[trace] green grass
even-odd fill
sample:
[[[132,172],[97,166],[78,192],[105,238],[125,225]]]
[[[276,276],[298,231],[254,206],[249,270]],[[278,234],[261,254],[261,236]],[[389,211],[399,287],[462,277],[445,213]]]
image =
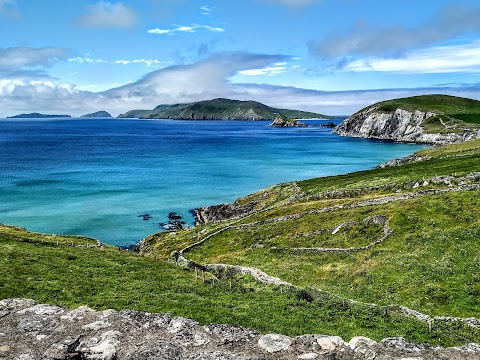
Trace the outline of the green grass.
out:
[[[225,231],[185,254],[189,258],[200,263],[223,263],[256,267],[272,275],[302,287],[309,287],[356,300],[383,305],[395,304],[404,305],[431,315],[447,315],[463,317],[479,317],[480,305],[478,301],[480,265],[478,250],[480,235],[480,190],[470,190],[425,196],[378,205],[308,214],[296,218]],[[438,148],[429,148],[417,154],[423,161],[393,167],[381,168],[338,176],[313,179],[276,186],[248,197],[249,201],[256,201],[259,209],[263,207],[264,211],[257,212],[240,219],[212,224],[170,235],[160,234],[152,235],[145,255],[167,258],[171,252],[193,243],[227,225],[245,224],[308,211],[314,211],[341,204],[345,205],[389,195],[412,193],[426,189],[447,189],[450,185],[429,183],[423,187],[424,181],[437,176],[452,176],[451,186],[457,186],[463,176],[480,170],[480,140]],[[290,250],[299,247],[332,247],[343,248],[364,246],[383,237],[383,227],[366,224],[364,220],[371,215],[382,215],[389,218],[389,226],[395,231],[385,242],[370,250],[347,254],[300,252]],[[348,221],[354,221],[354,226],[342,229],[334,235],[332,229]],[[295,200],[287,201],[284,194],[295,194]],[[478,179],[471,179],[468,184],[478,183]],[[417,182],[421,187],[412,188]]]
[[[202,323],[226,323],[254,328],[264,333],[278,332],[293,336],[309,333],[334,334],[348,339],[359,334],[379,340],[387,336],[403,336],[409,339],[445,345],[461,344],[472,341],[480,341],[480,330],[461,325],[457,328],[440,322],[430,332],[426,323],[401,316],[395,309],[350,303],[321,292],[259,285],[248,277],[204,283],[194,278],[194,273],[163,261],[158,261],[108,247],[104,249],[80,248],[50,244],[46,238],[44,243],[5,239],[5,235],[0,235],[0,298],[23,297],[32,298],[40,302],[53,303],[73,308],[84,304],[97,309],[130,309],[154,312],[164,312],[195,319]]]
[[[454,117],[464,114],[480,114],[480,101],[471,99],[445,95],[435,94],[431,95],[423,95],[384,101],[379,104],[381,110],[390,111],[400,108],[407,110],[418,110],[431,111],[450,115],[454,115]],[[465,118],[469,120],[470,116]]]

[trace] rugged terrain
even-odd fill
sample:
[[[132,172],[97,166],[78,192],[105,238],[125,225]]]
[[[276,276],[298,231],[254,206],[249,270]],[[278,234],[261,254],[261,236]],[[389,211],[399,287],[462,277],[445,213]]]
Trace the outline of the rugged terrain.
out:
[[[97,117],[106,118],[110,118],[112,117],[111,114],[105,111],[99,111],[91,113],[90,113],[80,116],[81,117]]]
[[[70,310],[52,305],[38,304],[28,299],[5,299],[0,302],[0,357],[10,359],[81,360],[147,359],[180,360],[185,359],[212,360],[223,359],[227,360],[310,359],[343,359],[347,360],[398,359],[480,359],[480,345],[472,344],[448,349],[404,341],[404,338],[386,338],[379,342],[363,337],[354,337],[348,343],[339,337],[320,335],[304,335],[293,338],[278,334],[268,334],[262,335],[251,329],[216,324],[200,325],[198,322],[180,317],[173,317],[169,314],[156,314],[124,310],[119,312],[112,310],[96,311],[85,306]]]
[[[278,115],[274,120],[269,126],[276,127],[307,127],[307,124],[291,118],[287,116],[283,115]]]
[[[220,98],[216,99],[185,104],[161,105],[152,110],[132,110],[118,116],[120,118],[138,118],[188,120],[274,120],[279,114],[294,118],[329,118],[328,116],[316,113],[293,110],[273,108],[255,101],[241,101]]]
[[[334,129],[334,133],[345,136],[392,140],[396,141],[435,144],[446,144],[465,141],[480,138],[480,101],[443,95],[426,95],[386,101],[366,107],[348,118]]]

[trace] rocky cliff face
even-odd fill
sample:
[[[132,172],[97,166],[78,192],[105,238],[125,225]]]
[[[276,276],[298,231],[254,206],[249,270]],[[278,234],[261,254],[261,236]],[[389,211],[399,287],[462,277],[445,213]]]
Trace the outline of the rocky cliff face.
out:
[[[410,343],[401,338],[390,338],[377,342],[364,337],[354,337],[348,343],[338,336],[305,335],[294,338],[278,334],[268,334],[263,336],[254,330],[226,325],[201,325],[195,321],[165,314],[154,314],[125,310],[118,312],[113,310],[95,311],[84,306],[71,311],[57,306],[40,304],[28,299],[7,299],[0,301],[0,358],[12,359],[77,360],[145,360],[149,359],[174,360],[253,360],[342,359],[346,360],[379,359],[418,359],[431,360],[436,359],[453,360],[468,359],[475,360],[480,359],[480,344],[470,344],[455,348],[440,348],[422,344]]]
[[[243,215],[247,214],[253,210],[256,204],[255,202],[251,202],[246,204],[240,205],[234,203],[230,204],[222,204],[203,207],[192,210],[196,220],[196,225],[202,225],[222,220],[229,219]]]
[[[470,140],[480,137],[480,134],[467,130],[463,132],[427,133],[423,127],[424,122],[437,113],[417,110],[406,110],[399,108],[393,111],[380,110],[379,107],[374,105],[363,110],[353,115],[334,128],[333,132],[343,136],[393,140],[396,141],[432,144],[446,144]]]

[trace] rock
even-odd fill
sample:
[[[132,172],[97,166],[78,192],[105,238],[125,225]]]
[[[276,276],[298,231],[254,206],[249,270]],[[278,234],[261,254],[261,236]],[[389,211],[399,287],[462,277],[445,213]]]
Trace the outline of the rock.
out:
[[[329,122],[325,124],[322,124],[319,126],[331,128],[337,127],[336,126],[333,122],[329,121]]]
[[[346,346],[346,344],[342,338],[337,336],[321,336],[317,338],[317,342],[323,350],[336,350],[338,349]]]
[[[269,126],[276,127],[307,127],[307,124],[294,119],[288,117],[284,115],[278,115],[274,120]]]
[[[247,214],[253,210],[256,204],[255,202],[251,202],[246,204],[239,204],[235,203],[231,204],[222,204],[210,206],[199,208],[192,210],[193,213],[196,220],[196,225],[202,225],[210,223],[221,220],[230,219],[235,217],[242,216]]]
[[[0,358],[10,359],[79,360],[144,360],[148,359],[181,360],[298,360],[321,359],[354,360],[392,359],[459,360],[480,360],[480,344],[471,344],[447,349],[409,342],[402,338],[387,338],[378,343],[365,337],[355,337],[346,345],[340,337],[310,334],[292,338],[278,334],[259,335],[255,330],[219,324],[201,325],[192,320],[165,314],[144,313],[130,310],[116,311],[112,310],[98,311],[83,307],[71,311],[51,305],[37,304],[31,300],[14,299],[0,301],[0,309],[8,313],[0,320]]]
[[[290,346],[292,344],[292,340],[288,337],[283,335],[277,334],[268,334],[261,337],[258,341],[258,346],[262,349],[270,353],[273,353],[287,350]]]

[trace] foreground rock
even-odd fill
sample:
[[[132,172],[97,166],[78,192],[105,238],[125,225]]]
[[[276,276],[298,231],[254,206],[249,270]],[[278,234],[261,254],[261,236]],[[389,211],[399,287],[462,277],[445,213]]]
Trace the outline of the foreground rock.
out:
[[[421,344],[407,342],[401,338],[393,338],[385,339],[378,343],[365,337],[355,337],[348,343],[336,336],[306,335],[293,338],[278,334],[261,335],[254,330],[226,325],[201,325],[192,320],[161,314],[144,313],[127,310],[119,312],[113,310],[95,311],[86,307],[81,307],[72,311],[52,305],[37,304],[31,299],[7,299],[0,301],[0,358],[13,359],[79,359],[125,360],[144,359],[181,360],[218,360],[321,359],[344,359],[348,360],[375,359],[446,359],[480,359],[480,346],[476,344],[469,344],[462,347],[445,349]]]

